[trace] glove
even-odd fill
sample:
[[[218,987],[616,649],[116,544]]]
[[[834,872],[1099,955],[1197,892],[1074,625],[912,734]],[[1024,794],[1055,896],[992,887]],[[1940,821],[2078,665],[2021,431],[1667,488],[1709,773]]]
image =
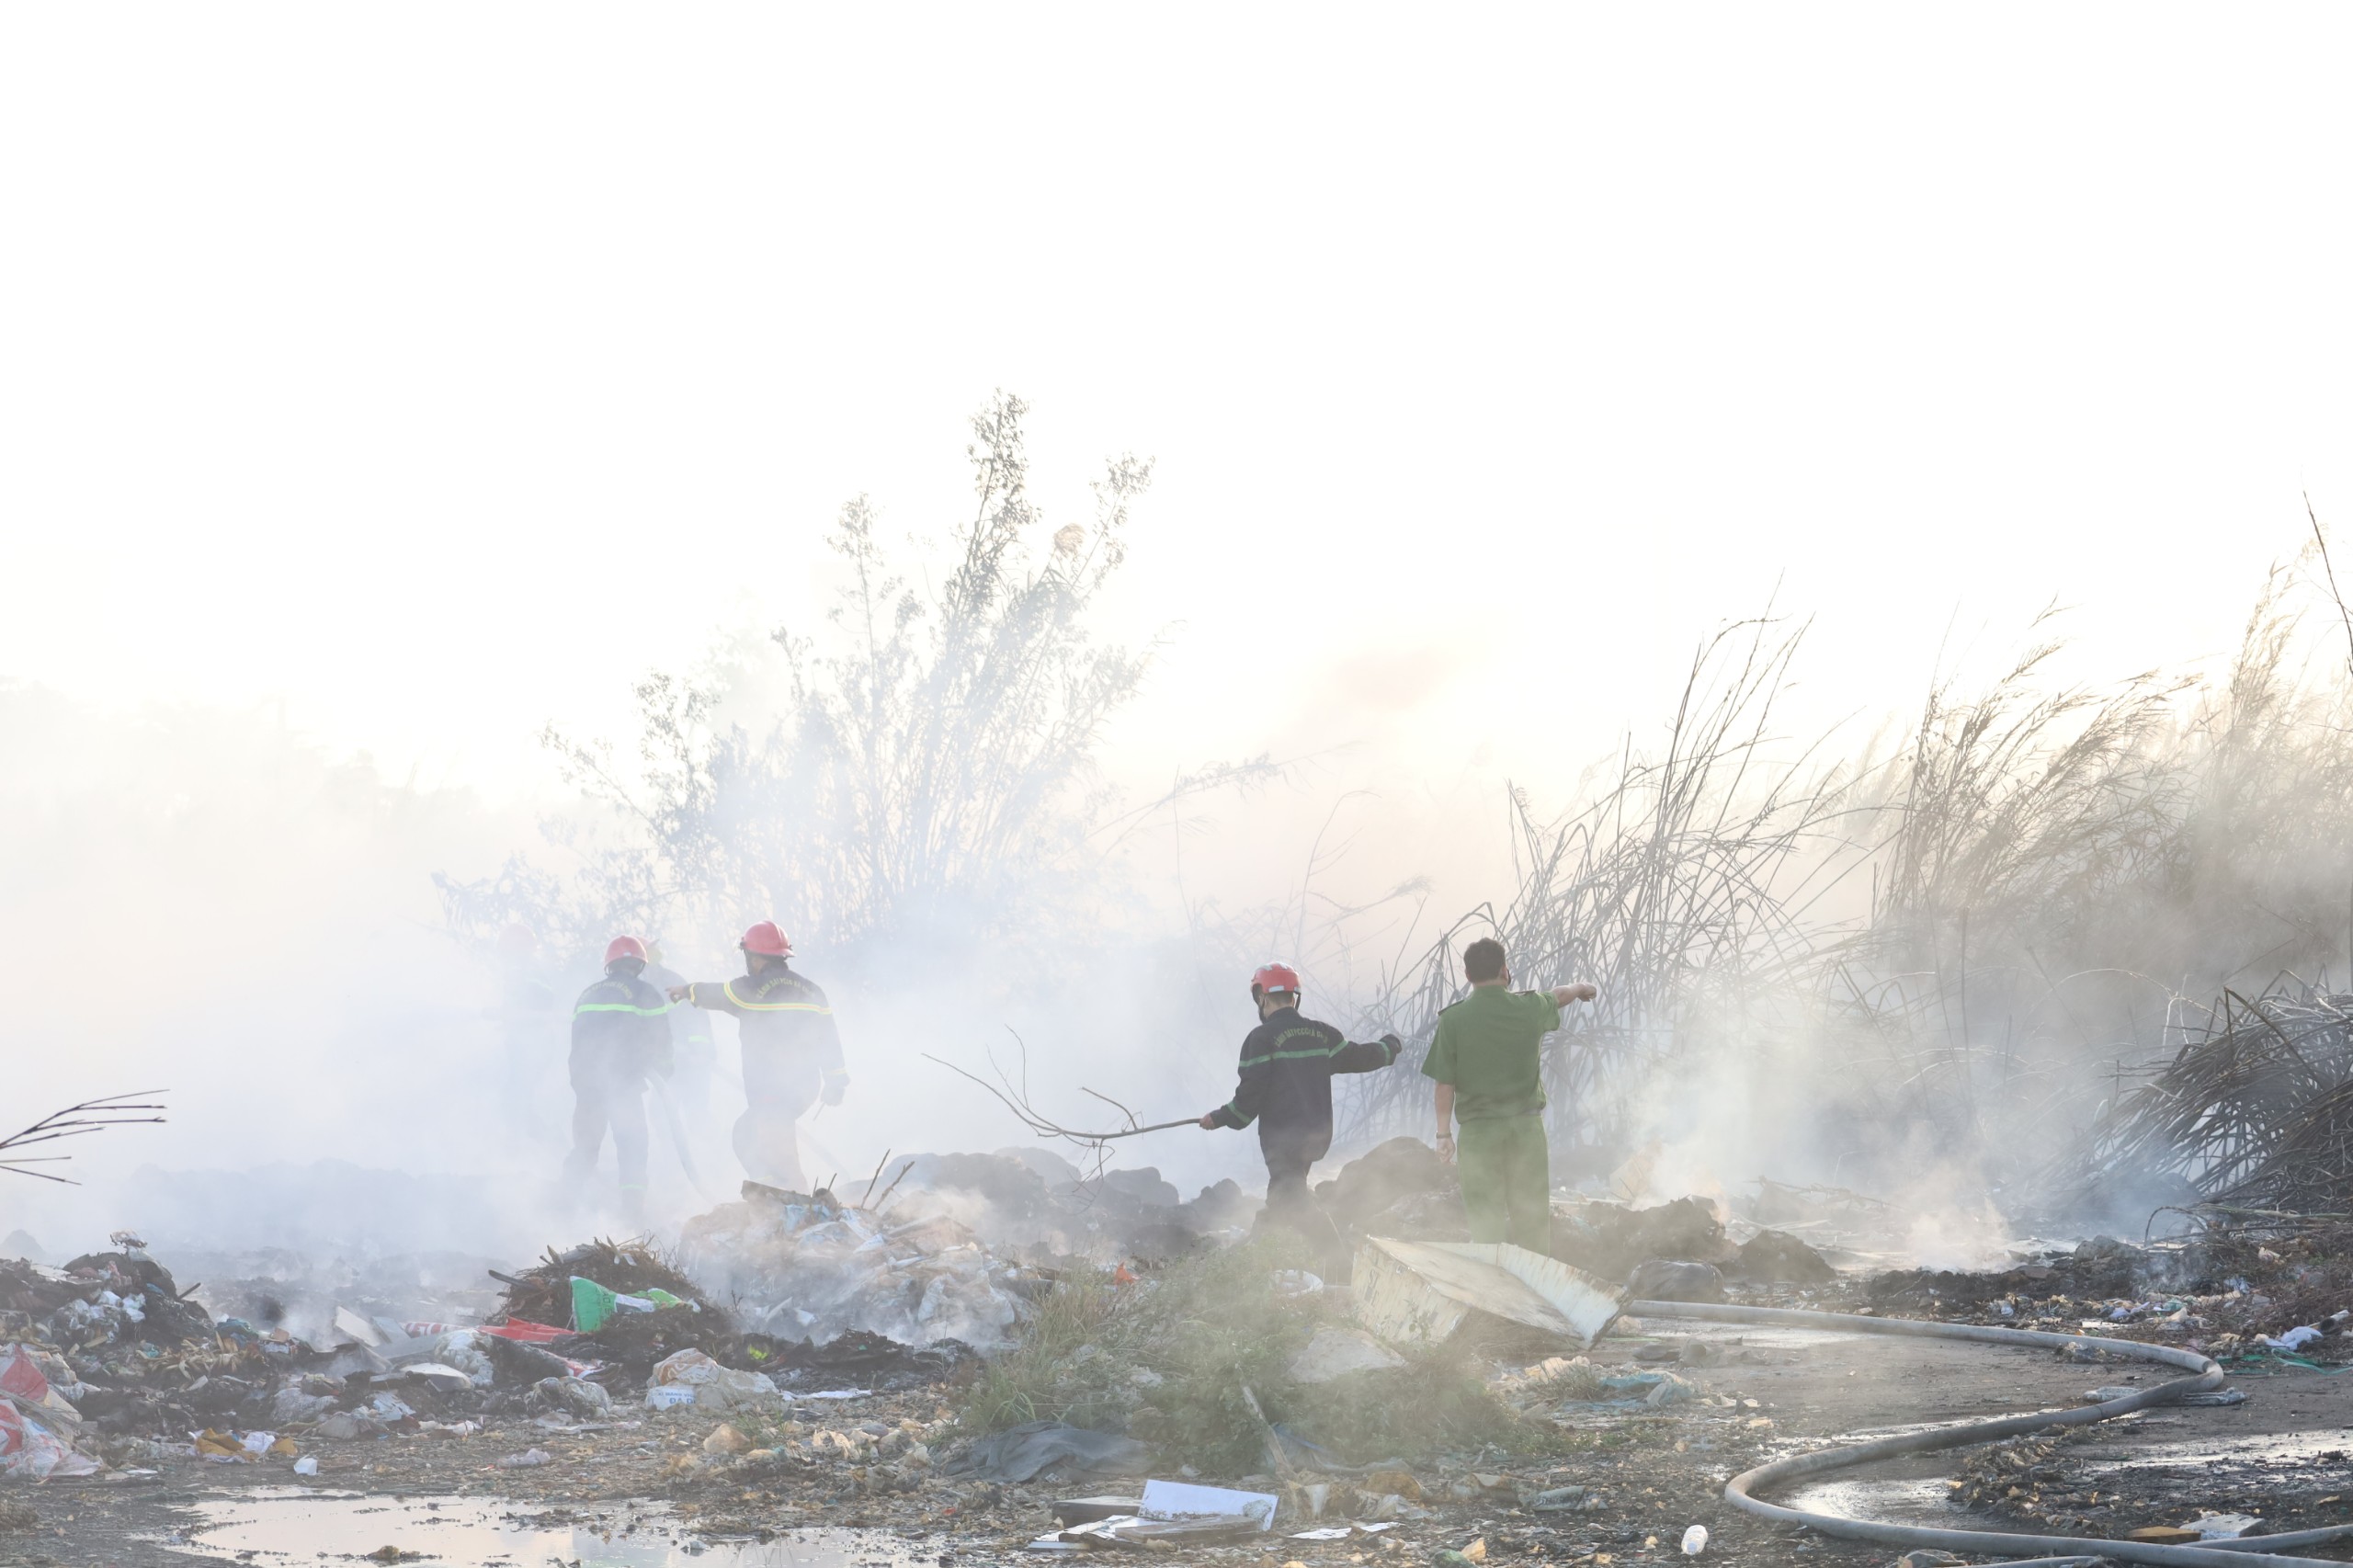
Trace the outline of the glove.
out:
[[[830,1107],[841,1105],[849,1078],[846,1072],[828,1072],[824,1076],[821,1097],[824,1105]]]
[[[1389,1049],[1393,1058],[1402,1051],[1403,1042],[1394,1032],[1382,1035],[1379,1041]]]

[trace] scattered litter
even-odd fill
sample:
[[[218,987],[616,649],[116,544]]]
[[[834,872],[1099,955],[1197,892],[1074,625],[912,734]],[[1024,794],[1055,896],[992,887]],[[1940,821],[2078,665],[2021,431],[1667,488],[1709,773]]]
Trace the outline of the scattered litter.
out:
[[[939,1214],[895,1223],[822,1192],[809,1197],[746,1181],[743,1201],[726,1204],[687,1223],[679,1248],[684,1264],[721,1299],[733,1301],[743,1325],[785,1338],[829,1341],[862,1330],[915,1346],[948,1340],[992,1347],[1008,1343],[1022,1309],[1017,1288],[1035,1276],[990,1254],[968,1228]]]
[[[1688,1556],[1697,1556],[1705,1551],[1710,1536],[1707,1527],[1695,1524],[1688,1528],[1683,1537],[1680,1546],[1681,1552]]]
[[[306,1455],[297,1459],[292,1468],[294,1474],[305,1476],[313,1476],[319,1472],[319,1463],[315,1457]]]
[[[23,1347],[15,1346],[0,1367],[0,1475],[42,1480],[54,1476],[80,1476],[97,1472],[98,1461],[74,1445],[73,1436],[80,1425],[78,1411],[54,1389]]]
[[[2173,1402],[2178,1405],[2197,1407],[2214,1407],[2232,1406],[2245,1403],[2247,1396],[2244,1391],[2233,1388],[2215,1391],[2192,1392]]]
[[[1058,1501],[1051,1506],[1058,1523],[1065,1528],[1078,1524],[1125,1515],[1137,1515],[1143,1506],[1141,1497],[1112,1495],[1100,1495]]]
[[[2256,1533],[2261,1529],[2262,1521],[2255,1517],[2239,1513],[2204,1513],[2190,1521],[2188,1527],[2200,1540],[2232,1540]]]
[[[543,1379],[532,1387],[530,1398],[535,1407],[552,1413],[568,1413],[578,1417],[589,1419],[609,1416],[613,1412],[610,1392],[598,1384],[573,1377]],[[700,1353],[688,1351],[680,1355],[696,1355]]]
[[[574,1276],[570,1278],[573,1317],[576,1332],[584,1335],[596,1334],[619,1314],[631,1312],[649,1312],[687,1304],[676,1294],[655,1288],[642,1295],[619,1292],[585,1277]]]
[[[690,1348],[676,1352],[654,1366],[651,1386],[672,1385],[691,1388],[697,1407],[714,1412],[733,1412],[782,1404],[786,1399],[767,1374],[725,1368],[703,1351]]]
[[[1261,1531],[1269,1528],[1279,1500],[1271,1494],[1153,1479],[1145,1483],[1140,1517],[1150,1519],[1245,1517],[1254,1520]]]
[[[469,1372],[449,1365],[433,1362],[421,1362],[409,1365],[406,1369],[408,1375],[425,1381],[437,1392],[461,1392],[474,1386],[474,1380]]]
[[[1292,1534],[1288,1539],[1325,1541],[1348,1539],[1354,1536],[1371,1536],[1396,1528],[1395,1521],[1365,1522],[1359,1521],[1348,1525],[1320,1528]]]
[[[1136,1513],[1113,1515],[1076,1523],[1060,1532],[1059,1540],[1085,1544],[1101,1543],[1127,1546],[1210,1542],[1268,1531],[1279,1503],[1275,1495],[1152,1479],[1145,1483]]]
[[[1700,1262],[1653,1258],[1642,1263],[1633,1270],[1628,1288],[1629,1299],[1665,1301],[1722,1302],[1725,1300],[1722,1272],[1712,1265]]]
[[[1565,1485],[1538,1493],[1527,1500],[1527,1506],[1536,1512],[1599,1512],[1605,1505],[1600,1495],[1583,1486]]]
[[[507,1469],[532,1468],[548,1464],[552,1461],[552,1456],[546,1451],[533,1447],[521,1452],[501,1457],[496,1462],[497,1468]]]
[[[347,1342],[375,1347],[384,1344],[387,1336],[368,1319],[346,1307],[338,1305],[334,1312],[333,1325],[336,1332],[345,1335]]]
[[[1135,1439],[1048,1420],[1029,1422],[973,1441],[957,1457],[940,1467],[940,1473],[1021,1483],[1141,1474],[1150,1457],[1150,1449]]]
[[[1273,1275],[1275,1292],[1279,1298],[1293,1298],[1321,1292],[1325,1287],[1324,1281],[1315,1274],[1297,1268],[1277,1269]]]
[[[2257,1335],[2260,1342],[2268,1347],[2292,1352],[2300,1350],[2306,1345],[2324,1337],[2324,1331],[2317,1327],[2305,1325],[2291,1328],[2278,1336]]]

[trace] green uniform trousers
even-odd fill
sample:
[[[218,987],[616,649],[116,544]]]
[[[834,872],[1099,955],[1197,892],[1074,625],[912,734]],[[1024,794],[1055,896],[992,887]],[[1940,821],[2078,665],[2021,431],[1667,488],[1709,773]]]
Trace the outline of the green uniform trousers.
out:
[[[1458,1134],[1459,1168],[1471,1235],[1473,1242],[1508,1242],[1549,1256],[1551,1250],[1549,1152],[1541,1113],[1462,1122]]]

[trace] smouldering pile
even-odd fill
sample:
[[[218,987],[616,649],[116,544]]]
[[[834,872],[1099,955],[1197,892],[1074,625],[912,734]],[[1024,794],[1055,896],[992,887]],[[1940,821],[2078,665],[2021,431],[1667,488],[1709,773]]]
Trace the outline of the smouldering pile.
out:
[[[965,1227],[936,1214],[895,1223],[835,1200],[829,1192],[808,1197],[745,1183],[745,1198],[689,1221],[682,1241],[681,1260],[720,1297],[733,1300],[742,1325],[784,1340],[825,1340],[861,1329],[915,1346],[952,1339],[984,1347],[1004,1344],[1021,1312],[1019,1292],[1036,1275],[985,1252]]]

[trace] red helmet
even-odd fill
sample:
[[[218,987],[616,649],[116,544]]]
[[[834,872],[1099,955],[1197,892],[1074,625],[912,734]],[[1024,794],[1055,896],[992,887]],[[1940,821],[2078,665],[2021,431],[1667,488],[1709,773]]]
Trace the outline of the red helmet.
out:
[[[608,967],[623,959],[633,959],[643,964],[648,959],[643,944],[636,937],[624,935],[613,938],[606,950],[604,963]]]
[[[775,957],[790,957],[792,950],[790,941],[774,922],[763,921],[751,926],[745,934],[740,946],[747,954],[759,954]]]
[[[1280,963],[1271,962],[1259,968],[1252,976],[1251,992],[1254,999],[1267,992],[1279,992],[1297,995],[1301,989],[1299,977],[1294,969]]]

